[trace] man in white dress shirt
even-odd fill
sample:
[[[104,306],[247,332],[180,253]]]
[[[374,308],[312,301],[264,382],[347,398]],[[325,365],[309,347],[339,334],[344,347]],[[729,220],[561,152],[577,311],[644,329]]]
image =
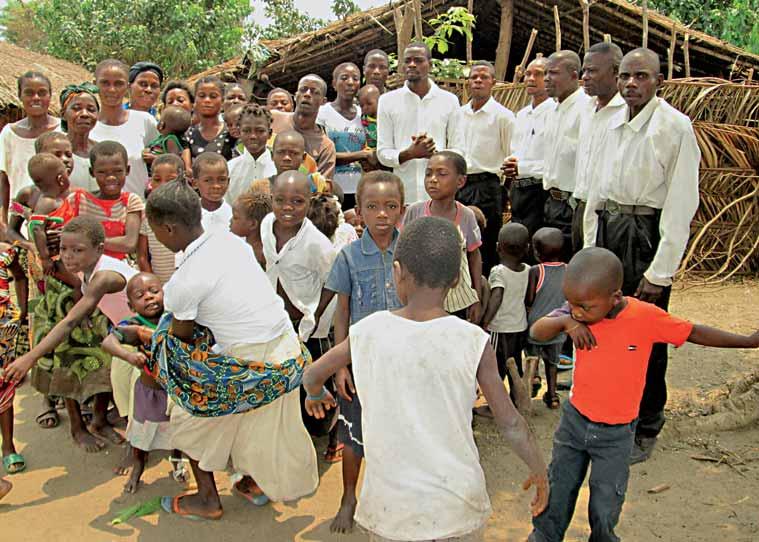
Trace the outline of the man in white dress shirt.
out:
[[[471,100],[458,110],[456,120],[456,141],[452,146],[462,151],[467,163],[467,178],[465,186],[459,190],[456,199],[465,205],[476,205],[483,213],[488,223],[482,234],[482,244],[483,274],[488,277],[490,269],[498,263],[497,248],[498,235],[502,224],[503,203],[501,182],[499,176],[501,165],[511,151],[511,140],[515,122],[515,114],[492,98],[492,89],[495,82],[495,70],[491,63],[483,61],[472,64],[468,80]]]
[[[572,248],[575,253],[584,247],[583,228],[584,213],[592,180],[599,164],[598,150],[604,140],[609,121],[615,114],[627,105],[617,90],[617,75],[623,55],[622,51],[617,44],[602,42],[590,47],[584,58],[582,72],[583,87],[586,94],[592,98],[588,108],[580,118],[580,124],[575,171],[576,175],[574,192],[571,202],[574,208],[572,228]]]
[[[455,95],[439,88],[429,77],[431,55],[427,44],[414,42],[405,49],[402,61],[402,68],[406,81],[403,87],[383,94],[379,99],[377,121],[377,156],[380,163],[387,167],[391,167],[404,183],[406,202],[410,204],[429,199],[424,188],[424,180],[427,161],[435,151],[447,149],[454,138],[454,116],[459,106],[459,100]]]
[[[543,188],[544,150],[544,132],[546,115],[555,105],[554,100],[548,96],[544,81],[547,58],[541,57],[532,61],[527,67],[524,78],[528,95],[532,102],[517,113],[514,136],[512,142],[512,155],[503,163],[502,170],[506,178],[511,180],[509,196],[511,203],[512,221],[523,224],[529,230],[530,240],[534,233],[543,226],[544,205],[548,194]]]
[[[580,59],[574,51],[562,50],[551,55],[546,66],[546,88],[550,97],[556,100],[554,107],[547,115],[545,130],[545,147],[543,181],[543,186],[549,193],[544,209],[544,226],[559,228],[564,235],[565,240],[563,255],[567,262],[572,255],[571,232],[573,213],[571,199],[575,186],[575,167],[580,119],[588,107],[589,97],[579,85]]]
[[[618,76],[618,89],[627,105],[610,120],[603,147],[598,156],[603,158],[597,190],[591,192],[585,213],[585,246],[596,244],[612,251],[622,260],[624,267],[623,292],[667,310],[673,277],[678,268],[689,237],[691,221],[699,204],[699,174],[700,152],[690,119],[655,95],[663,80],[658,55],[649,49],[636,49],[623,57]],[[665,377],[667,365],[667,345],[658,344],[652,349],[640,411],[631,463],[645,461],[651,454],[658,435],[664,423],[664,408],[667,397]]]

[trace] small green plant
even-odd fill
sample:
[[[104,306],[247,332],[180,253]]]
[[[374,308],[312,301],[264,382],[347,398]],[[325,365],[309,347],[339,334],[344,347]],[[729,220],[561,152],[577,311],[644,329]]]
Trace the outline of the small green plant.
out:
[[[428,24],[434,28],[434,34],[423,39],[432,52],[436,51],[443,55],[448,51],[450,43],[450,38],[456,33],[470,40],[473,38],[472,33],[476,19],[465,7],[450,7],[448,11],[435,18],[428,21]]]

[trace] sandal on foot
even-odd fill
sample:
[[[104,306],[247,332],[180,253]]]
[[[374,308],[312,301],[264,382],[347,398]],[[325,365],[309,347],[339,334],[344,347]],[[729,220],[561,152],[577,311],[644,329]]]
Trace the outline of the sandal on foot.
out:
[[[548,408],[553,410],[560,408],[560,399],[558,395],[551,396],[547,392],[543,395],[542,399]]]
[[[6,472],[10,475],[19,473],[25,470],[26,466],[25,460],[20,454],[16,453],[12,453],[2,458],[3,466]]]
[[[190,494],[188,493],[184,493],[173,497],[167,496],[161,497],[161,508],[170,514],[174,514],[194,521],[219,520],[223,515],[223,510],[218,510],[210,514],[206,515],[191,514],[183,510],[179,507],[179,499]]]
[[[246,500],[255,506],[259,507],[265,505],[269,503],[269,499],[263,492],[258,495],[253,495],[240,490],[237,484],[234,484],[232,488],[234,493],[240,497]]]
[[[50,408],[39,414],[36,418],[36,423],[41,427],[45,429],[50,429],[54,428],[58,426],[60,422],[60,418],[58,413],[55,408]],[[48,425],[48,421],[53,420],[52,425]]]
[[[327,463],[336,463],[341,461],[343,456],[344,444],[340,443],[335,447],[329,445],[324,454],[324,458]]]

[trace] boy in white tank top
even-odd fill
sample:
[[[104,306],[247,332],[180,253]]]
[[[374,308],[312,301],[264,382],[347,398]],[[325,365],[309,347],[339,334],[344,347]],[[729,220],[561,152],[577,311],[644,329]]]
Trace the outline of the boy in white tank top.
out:
[[[495,355],[486,333],[477,326],[446,313],[442,303],[458,277],[461,258],[459,233],[452,221],[426,216],[406,226],[397,244],[393,271],[402,310],[376,312],[350,327],[349,337],[306,370],[302,383],[309,394],[305,408],[318,419],[336,404],[322,384],[340,368],[352,363],[356,390],[363,406],[362,417],[366,470],[355,520],[371,534],[371,540],[417,540],[459,538],[463,540],[481,540],[491,509],[471,427],[472,411],[478,383],[487,399],[505,439],[531,470],[526,486],[536,485],[537,494],[532,504],[533,515],[541,513],[547,501],[546,466],[525,421],[515,410],[498,375]],[[408,454],[409,442],[414,453]]]

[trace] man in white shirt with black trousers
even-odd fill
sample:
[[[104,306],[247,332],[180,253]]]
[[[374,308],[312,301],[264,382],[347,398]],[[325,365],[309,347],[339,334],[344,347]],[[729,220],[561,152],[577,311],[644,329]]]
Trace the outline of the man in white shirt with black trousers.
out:
[[[406,204],[429,200],[424,187],[424,181],[427,162],[435,151],[448,149],[454,139],[454,116],[459,107],[459,100],[455,95],[439,88],[429,77],[431,54],[428,46],[422,42],[415,42],[406,47],[402,61],[402,68],[406,81],[403,87],[381,95],[378,103],[377,126],[377,158],[382,165],[393,168],[393,172],[404,182]]]
[[[465,205],[476,205],[483,213],[488,223],[482,233],[482,246],[483,272],[487,277],[491,268],[498,264],[497,245],[499,231],[503,223],[502,219],[503,209],[502,187],[499,175],[502,163],[511,151],[511,142],[515,121],[515,114],[492,98],[492,89],[495,82],[495,70],[492,64],[486,61],[479,61],[472,65],[468,79],[471,100],[458,110],[455,123],[455,141],[451,146],[462,151],[467,163],[467,178],[465,186],[458,191],[456,199]]]
[[[663,81],[658,55],[649,49],[636,49],[624,56],[619,69],[618,89],[627,105],[611,119],[599,157],[603,161],[584,214],[585,246],[597,245],[613,251],[624,264],[623,293],[667,309],[674,275],[678,268],[690,234],[690,224],[699,204],[699,174],[700,152],[690,119],[655,94]],[[651,354],[636,432],[635,443],[630,460],[631,464],[647,460],[651,456],[658,435],[665,422],[667,345],[655,344]]]

